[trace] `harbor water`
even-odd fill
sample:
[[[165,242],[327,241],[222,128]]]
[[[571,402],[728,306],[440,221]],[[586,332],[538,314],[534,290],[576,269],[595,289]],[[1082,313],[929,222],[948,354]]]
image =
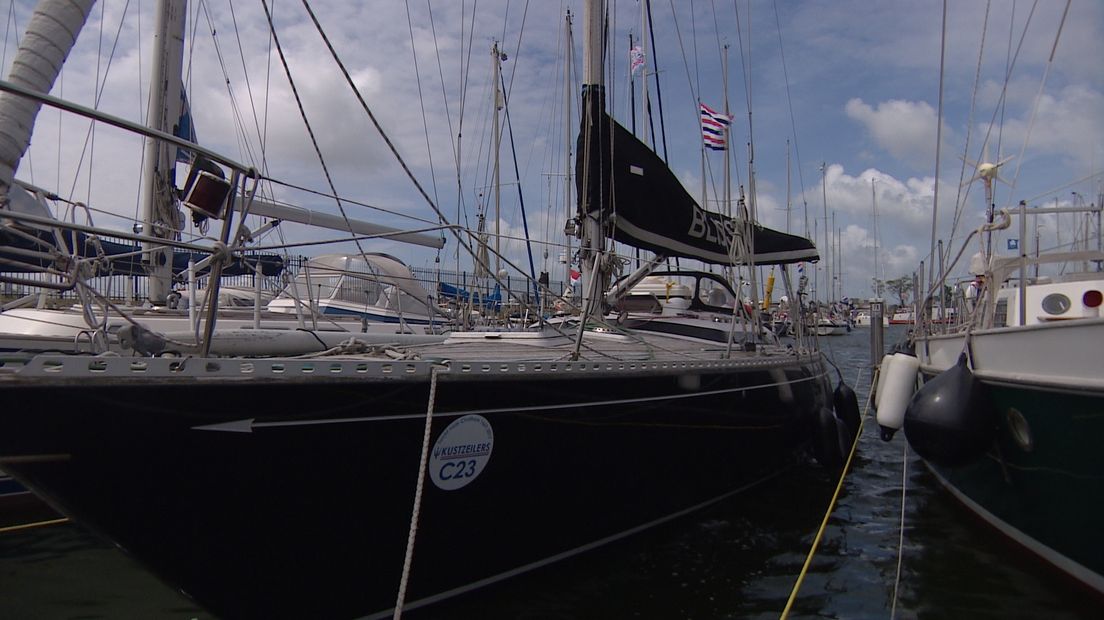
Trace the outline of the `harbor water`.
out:
[[[822,340],[823,347],[858,394],[865,421],[855,462],[844,480],[836,506],[790,612],[793,618],[1100,618],[1104,604],[979,522],[942,490],[916,457],[907,453],[903,433],[889,443],[882,442],[864,402],[869,391],[870,333],[864,329]],[[438,605],[404,614],[411,618],[484,618],[488,619],[653,618],[662,619],[777,618],[785,608],[836,486],[837,475],[812,465],[781,472],[770,483],[639,535]],[[123,552],[71,523],[0,533],[0,619],[85,618],[212,618],[185,596],[156,581]],[[891,326],[884,337],[888,346],[904,336],[904,326]],[[25,518],[50,518],[31,509]],[[663,467],[661,457],[650,466]]]

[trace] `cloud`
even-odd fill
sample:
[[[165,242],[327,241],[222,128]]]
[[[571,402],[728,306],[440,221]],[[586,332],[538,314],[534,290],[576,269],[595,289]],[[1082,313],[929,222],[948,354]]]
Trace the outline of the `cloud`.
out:
[[[928,102],[919,101],[891,100],[879,103],[873,107],[859,98],[852,98],[845,104],[845,112],[849,118],[860,123],[872,140],[880,147],[899,159],[918,166],[928,165],[934,161],[934,148],[937,124],[936,112]]]
[[[1020,116],[1006,121],[1003,125],[1003,142],[1017,152],[1024,143],[1029,143],[1032,155],[1041,153],[1064,155],[1089,161],[1104,154],[1104,94],[1083,85],[1070,85],[1052,94],[1046,93],[1039,97],[1036,106],[1034,93],[1030,103],[1022,101],[1023,109]],[[978,131],[983,131],[985,126],[979,126]]]

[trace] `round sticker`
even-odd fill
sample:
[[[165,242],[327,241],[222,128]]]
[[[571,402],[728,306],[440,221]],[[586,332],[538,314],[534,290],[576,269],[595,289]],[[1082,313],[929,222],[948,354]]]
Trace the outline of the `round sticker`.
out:
[[[476,478],[481,472],[490,458],[493,447],[493,431],[489,422],[481,416],[472,414],[464,416],[454,421],[443,431],[434,444],[429,464],[429,472],[434,485],[443,490],[454,490],[464,487]]]

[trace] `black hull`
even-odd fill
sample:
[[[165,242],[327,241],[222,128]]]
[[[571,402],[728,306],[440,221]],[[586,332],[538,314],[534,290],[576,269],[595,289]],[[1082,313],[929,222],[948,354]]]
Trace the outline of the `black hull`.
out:
[[[67,514],[118,543],[160,577],[222,617],[349,617],[386,612],[395,605],[414,500],[430,386],[429,378],[382,380],[260,377],[249,380],[79,380],[31,381],[4,386],[4,402],[23,404],[0,413],[0,461],[7,470]],[[444,491],[436,483],[450,465],[434,461],[425,481],[408,594],[408,607],[415,607],[584,550],[700,506],[768,477],[798,458],[811,439],[816,411],[832,404],[823,362],[817,360],[685,376],[673,371],[563,376],[439,377],[429,447],[434,447],[450,424],[472,412],[493,428],[493,448],[465,487]],[[216,425],[252,418],[251,432],[235,432]]]

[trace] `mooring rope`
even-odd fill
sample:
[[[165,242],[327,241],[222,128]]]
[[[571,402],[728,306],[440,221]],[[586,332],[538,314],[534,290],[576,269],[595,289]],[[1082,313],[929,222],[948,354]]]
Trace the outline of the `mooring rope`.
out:
[[[401,618],[412,562],[413,553],[424,487],[424,479],[426,474],[433,413],[435,402],[438,370],[444,366],[435,365],[431,368],[430,381],[430,386],[427,409],[425,420],[421,452],[413,506],[400,582],[393,616],[394,620]]]
[[[0,527],[0,534],[8,533],[18,531],[40,527],[65,523],[69,521],[69,519],[64,517],[54,519],[35,522],[16,525],[3,527]]]
[[[905,516],[907,492],[907,483],[908,441],[903,442],[901,497],[901,508],[899,528],[899,535],[896,572],[891,605],[891,612],[890,619],[895,618],[896,606],[898,598],[898,590],[900,582],[904,546]]]
[[[784,620],[788,617],[814,557],[828,525],[829,519],[834,510],[845,479],[855,455],[870,408],[872,390],[869,390],[863,415],[860,419],[860,423],[846,461],[840,473],[838,482],[798,577],[782,612],[780,618]],[[856,377],[855,384],[857,385],[862,372],[861,368]],[[876,385],[877,375],[876,371],[871,386]]]

